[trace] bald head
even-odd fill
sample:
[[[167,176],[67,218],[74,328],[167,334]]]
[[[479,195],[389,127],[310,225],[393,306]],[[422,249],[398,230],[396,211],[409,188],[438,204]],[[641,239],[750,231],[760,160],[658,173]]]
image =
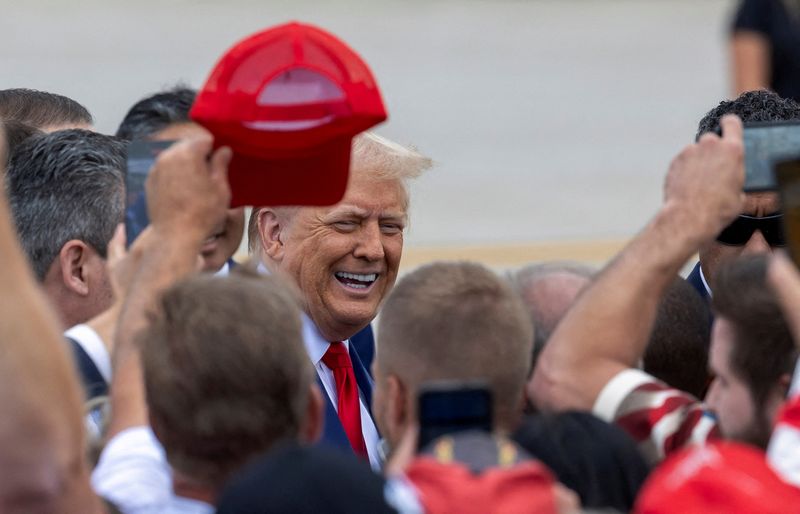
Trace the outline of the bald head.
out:
[[[529,265],[520,269],[511,276],[512,285],[522,299],[535,327],[533,354],[534,367],[538,355],[562,318],[573,304],[580,293],[590,282],[595,272],[593,268],[577,263],[565,261],[557,261]]]
[[[431,380],[485,381],[493,394],[497,427],[507,428],[517,416],[528,371],[533,331],[528,315],[516,294],[503,280],[480,264],[463,263],[436,263],[419,268],[399,281],[383,307],[379,325],[376,364],[380,376],[392,375],[397,377],[414,398],[420,385]]]

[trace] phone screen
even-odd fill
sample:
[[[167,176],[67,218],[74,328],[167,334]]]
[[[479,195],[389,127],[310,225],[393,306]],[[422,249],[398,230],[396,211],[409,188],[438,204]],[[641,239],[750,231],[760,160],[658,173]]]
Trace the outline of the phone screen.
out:
[[[144,185],[148,175],[158,155],[165,149],[172,145],[175,141],[148,141],[138,140],[130,143],[128,147],[126,182],[126,203],[125,224],[127,245],[130,246],[139,234],[146,228],[149,223]]]
[[[773,167],[776,161],[783,160],[800,156],[800,121],[786,122],[749,123],[744,126],[744,148],[745,170],[746,176],[744,190],[749,192],[773,190],[777,188],[773,171]]]
[[[436,439],[445,435],[468,430],[479,430],[491,432],[492,428],[492,401],[491,394],[486,387],[464,384],[456,384],[433,386],[429,386],[422,389],[419,395],[419,411],[420,431],[418,448],[422,449]]]
[[[774,169],[784,216],[783,223],[784,237],[790,255],[795,264],[800,268],[800,158],[776,163]]]

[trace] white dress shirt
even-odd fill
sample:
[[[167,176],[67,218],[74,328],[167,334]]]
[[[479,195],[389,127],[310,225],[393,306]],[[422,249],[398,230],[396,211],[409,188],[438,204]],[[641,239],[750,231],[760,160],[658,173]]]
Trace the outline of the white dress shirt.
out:
[[[325,365],[322,360],[330,345],[322,336],[313,322],[307,315],[303,314],[303,336],[307,352],[313,364],[327,395],[333,406],[338,411],[338,397],[335,378],[332,370]],[[368,454],[371,467],[377,471],[382,467],[378,452],[378,445],[379,439],[377,431],[364,399],[359,395],[362,433]],[[349,349],[349,341],[343,341],[344,345]]]
[[[712,297],[712,292],[707,282],[703,272],[702,265],[699,270],[700,277],[703,284],[708,294],[709,298]]]
[[[215,511],[213,506],[197,500],[176,496],[173,491],[171,469],[167,462],[164,450],[150,428],[146,426],[139,426],[124,430],[113,437],[103,451],[97,466],[92,474],[91,481],[95,493],[111,502],[124,514],[211,514]]]

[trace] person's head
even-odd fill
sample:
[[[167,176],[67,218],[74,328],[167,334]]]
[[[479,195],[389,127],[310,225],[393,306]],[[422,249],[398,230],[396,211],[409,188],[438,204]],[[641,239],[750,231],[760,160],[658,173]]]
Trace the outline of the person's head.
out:
[[[580,495],[581,506],[585,508],[614,508],[622,512],[629,512],[650,470],[635,443],[626,432],[616,425],[607,423],[589,413],[577,412],[565,412],[556,414],[539,414],[526,417],[513,436],[514,440],[534,457],[546,465],[557,477],[559,482]]]
[[[14,120],[46,132],[51,132],[66,129],[91,129],[93,122],[92,116],[86,108],[74,100],[62,95],[30,89],[20,88],[0,90],[0,120]]]
[[[141,334],[143,374],[151,425],[164,447],[170,465],[184,480],[215,493],[232,473],[279,441],[313,442],[319,436],[322,422],[322,401],[314,381],[316,377],[303,345],[300,314],[296,299],[278,278],[239,272],[226,277],[196,275],[171,287],[163,294],[151,321]]]
[[[403,277],[386,300],[379,323],[374,367],[375,381],[373,409],[379,430],[393,448],[404,432],[417,418],[416,405],[419,388],[430,381],[480,381],[486,383],[493,397],[494,428],[501,432],[509,432],[518,419],[523,403],[523,390],[529,370],[533,333],[531,321],[519,297],[503,279],[479,264],[463,262],[459,263],[436,263],[424,266]]]
[[[117,138],[74,128],[27,139],[15,150],[6,174],[6,186],[11,210],[21,243],[35,274],[58,312],[65,327],[87,321],[110,306],[114,298],[105,264],[107,246],[117,226],[123,220],[124,194],[125,146]]]
[[[414,151],[372,134],[361,134],[354,139],[349,180],[344,198],[336,205],[329,207],[302,207],[260,208],[256,217],[262,258],[271,269],[285,273],[301,289],[304,309],[324,337],[330,341],[341,341],[352,336],[372,321],[380,304],[393,285],[396,278],[402,251],[404,230],[408,220],[409,197],[406,182],[419,174],[430,165],[430,160]]]
[[[570,261],[555,261],[532,264],[521,268],[510,276],[512,285],[521,297],[530,314],[534,329],[534,344],[531,370],[535,368],[537,358],[558,323],[572,305],[579,294],[590,282],[596,271],[589,266]]]
[[[315,514],[323,512],[329,514],[347,514],[359,512],[374,514],[390,514],[397,512],[386,503],[390,496],[384,494],[386,482],[380,475],[373,473],[367,465],[350,455],[322,445],[309,447],[288,444],[273,449],[232,480],[225,488],[218,503],[217,514]]]
[[[783,404],[797,356],[790,332],[772,289],[765,283],[766,261],[765,256],[753,256],[735,260],[719,270],[712,303],[715,315],[709,360],[710,370],[715,377],[705,400],[717,415],[722,433],[726,437],[765,447],[779,408]]]
[[[697,398],[703,398],[709,382],[708,365],[708,349],[710,341],[710,309],[707,302],[703,300],[691,285],[682,278],[676,277],[662,298],[644,357],[643,364],[644,371],[663,381],[672,387],[688,392]]]
[[[116,133],[117,137],[130,141],[137,139],[155,141],[168,141],[188,138],[206,133],[205,129],[190,119],[189,113],[196,96],[196,91],[186,87],[178,86],[172,89],[149,96],[134,104],[125,116]],[[244,208],[228,209],[226,218],[220,220],[218,225],[204,243],[201,253],[204,271],[216,272],[231,258],[238,248],[243,235],[244,221]]]
[[[800,103],[790,99],[785,99],[770,91],[759,90],[744,93],[734,100],[724,101],[705,115],[698,125],[697,138],[708,132],[719,130],[721,118],[726,114],[737,114],[744,123],[757,122],[800,120]],[[745,232],[745,236],[737,238],[723,236],[737,231],[739,227],[750,226],[751,219],[741,218],[733,222],[729,230],[722,233],[720,239],[706,243],[699,251],[699,256],[702,270],[712,289],[714,289],[713,281],[717,270],[722,264],[743,254],[766,253],[773,249],[760,230]],[[771,192],[755,192],[747,194],[742,215],[759,218],[779,213],[781,209],[777,193]]]
[[[39,130],[16,120],[8,120],[4,121],[0,120],[0,125],[4,140],[4,144],[0,149],[0,176],[4,173],[10,162],[11,156],[19,145],[28,138],[43,133]]]

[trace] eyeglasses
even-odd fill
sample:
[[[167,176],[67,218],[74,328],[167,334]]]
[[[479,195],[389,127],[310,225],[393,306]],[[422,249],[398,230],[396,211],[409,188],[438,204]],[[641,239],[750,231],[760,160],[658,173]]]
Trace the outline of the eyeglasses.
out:
[[[745,215],[740,215],[717,236],[717,241],[722,244],[734,246],[740,246],[744,245],[748,242],[755,230],[759,230],[767,242],[772,247],[785,245],[783,230],[783,214],[780,213],[762,217],[756,217]]]

